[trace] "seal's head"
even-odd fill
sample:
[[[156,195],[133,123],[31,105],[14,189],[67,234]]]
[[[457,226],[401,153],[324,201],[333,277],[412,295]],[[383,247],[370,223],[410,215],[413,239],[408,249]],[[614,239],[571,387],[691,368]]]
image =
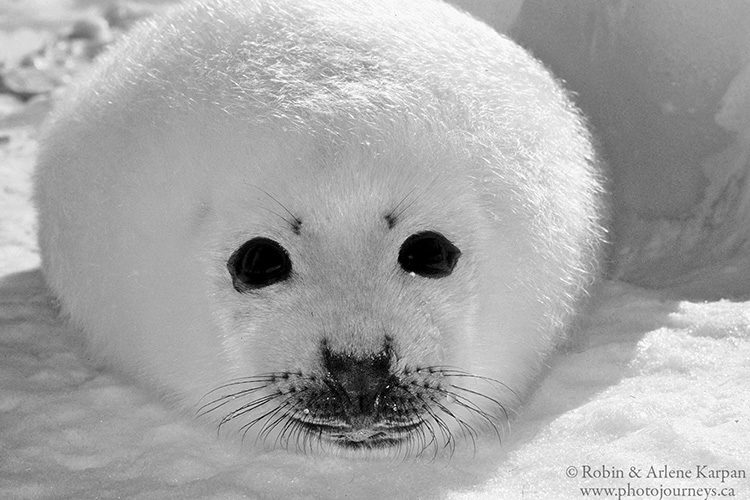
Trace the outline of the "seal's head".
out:
[[[142,26],[107,55],[99,68],[57,111],[44,137],[37,182],[41,244],[46,275],[69,315],[86,333],[92,350],[113,365],[151,385],[220,425],[256,435],[270,445],[367,449],[402,445],[415,452],[453,447],[457,441],[472,442],[485,427],[498,432],[552,350],[592,274],[600,236],[599,187],[589,140],[579,117],[553,79],[528,54],[482,24],[439,2],[386,0],[217,0],[189,4]]]

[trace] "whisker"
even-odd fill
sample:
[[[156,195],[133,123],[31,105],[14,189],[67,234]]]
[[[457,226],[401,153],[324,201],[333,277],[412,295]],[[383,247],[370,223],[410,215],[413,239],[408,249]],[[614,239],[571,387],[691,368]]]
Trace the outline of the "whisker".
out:
[[[520,401],[521,399],[520,395],[514,390],[506,384],[496,379],[490,377],[474,374],[453,366],[447,365],[436,365],[418,369],[417,371],[427,371],[431,374],[441,375],[450,377],[469,378],[486,381],[500,386],[511,393]]]
[[[403,212],[398,210],[403,204],[413,193],[416,189],[416,185],[411,188],[391,210],[386,216],[386,218],[390,224],[394,223],[400,216]]]
[[[469,437],[472,443],[472,448],[476,454],[476,437],[478,437],[477,431],[470,425],[462,419],[458,418],[452,411],[435,398],[431,396],[431,401],[444,413],[448,415],[456,421],[462,431],[462,434]],[[451,457],[453,454],[453,450],[456,448],[454,443],[451,448]]]
[[[271,384],[279,381],[288,379],[292,374],[282,372],[277,373],[270,373],[256,376],[236,378],[232,379],[221,385],[220,385],[204,394],[199,400],[198,403],[199,403],[210,395],[220,390],[237,385],[242,385],[252,383],[262,383]]]
[[[234,393],[229,394],[215,399],[205,404],[196,410],[195,416],[199,418],[218,409],[223,406],[254,392],[267,388],[268,384],[263,386],[247,389]],[[206,408],[212,405],[217,405],[207,409]]]
[[[462,407],[478,415],[486,420],[497,436],[500,441],[502,438],[495,422],[493,421],[492,416],[477,406],[471,400],[459,395],[454,392],[443,389],[434,389],[438,392],[453,397],[456,403]]]
[[[278,412],[284,409],[289,404],[287,399],[280,404],[276,407],[269,410],[265,413],[245,424],[239,428],[239,431],[242,432],[242,442],[244,443],[247,434],[251,428],[267,418],[271,418]],[[260,436],[260,432],[256,437],[256,445]]]
[[[284,410],[281,415],[277,417],[275,414],[270,416],[259,433],[259,437],[265,442],[270,435],[274,428],[278,426],[282,421],[289,420],[290,410],[293,410],[298,403],[297,402],[293,402],[288,405],[289,400],[286,400],[283,406],[279,406],[279,409],[284,408]]]
[[[448,425],[434,412],[423,398],[419,398],[423,403],[423,409],[438,426],[445,441],[442,449],[449,448],[451,457],[455,448],[455,441]],[[430,400],[434,402],[434,398],[430,396]],[[449,410],[448,412],[449,415],[453,416]],[[436,449],[435,453],[437,454],[437,442],[436,445]]]
[[[299,234],[299,229],[303,221],[297,216],[282,203],[276,198],[266,191],[256,186],[255,187],[275,202],[288,214],[289,218],[275,212],[267,208],[266,210],[277,216],[286,222],[290,226],[292,227],[295,233]]]
[[[433,448],[434,450],[432,460],[436,460],[439,449],[437,441],[437,437],[431,423],[426,420],[422,419],[421,424],[418,428],[423,437],[423,447],[416,456],[420,456],[429,446],[434,444]],[[424,428],[430,433],[431,439],[429,443],[427,442],[425,433]],[[421,398],[419,399],[423,402],[423,406],[427,406],[426,405]],[[430,413],[429,409],[424,410],[427,411],[429,416]],[[433,419],[435,418],[431,415],[430,415]],[[448,436],[448,440],[451,438]]]
[[[283,396],[283,394],[279,392],[273,393],[252,401],[249,403],[233,411],[224,417],[219,424],[219,428],[235,418],[255,410],[256,409],[261,407],[273,400]]]
[[[490,401],[499,407],[503,413],[506,420],[509,418],[508,413],[505,408],[503,404],[496,399],[479,392],[459,386],[453,384],[449,384],[452,388],[473,394],[480,397],[484,398]]]
[[[298,407],[300,406],[298,401],[291,409],[292,411],[291,415],[287,413],[288,418],[282,427],[273,445],[280,444],[285,448],[288,446],[288,438],[287,434],[288,430],[294,426],[300,426],[302,425],[296,417],[296,414],[299,413]],[[287,436],[286,441],[282,442],[285,436]]]
[[[428,193],[432,187],[436,184],[440,177],[438,174],[433,180],[415,197],[407,204],[400,209],[397,213],[393,213],[392,217],[395,221],[398,219],[418,201]],[[404,201],[409,196],[416,190],[416,186],[404,197]]]
[[[385,434],[377,433],[370,440],[356,441],[347,434],[358,429],[351,421],[350,396],[334,379],[297,372],[281,371],[231,379],[207,392],[200,400],[195,416],[200,417],[228,408],[218,422],[217,433],[230,422],[242,419],[238,428],[243,444],[252,429],[258,428],[255,441],[274,448],[295,449],[303,454],[337,444],[364,451],[388,446],[389,455],[405,460],[412,457],[434,460],[443,452],[453,456],[461,440],[469,441],[476,455],[480,428],[489,427],[502,439],[501,427],[510,422],[510,414],[501,397],[458,383],[472,379],[485,382],[517,397],[517,393],[500,381],[447,365],[435,365],[403,369],[393,374],[394,383],[389,385],[387,391],[378,395],[382,400],[378,407],[376,425],[382,426]],[[409,195],[396,206],[401,210],[408,200]],[[240,407],[228,407],[234,402]],[[488,411],[496,407],[499,411]]]

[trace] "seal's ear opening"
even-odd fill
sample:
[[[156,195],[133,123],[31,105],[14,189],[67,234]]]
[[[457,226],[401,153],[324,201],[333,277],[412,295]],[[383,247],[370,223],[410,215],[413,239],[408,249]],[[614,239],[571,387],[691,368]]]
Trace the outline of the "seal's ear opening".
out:
[[[292,264],[288,253],[278,242],[264,237],[257,237],[246,242],[231,255],[227,263],[227,267],[232,278],[234,288],[241,293],[254,289],[262,288],[287,279],[290,275],[292,270]]]
[[[440,278],[450,275],[455,267],[461,254],[460,250],[443,235],[432,230],[411,235],[403,243],[399,252],[398,261],[404,271],[429,278]]]

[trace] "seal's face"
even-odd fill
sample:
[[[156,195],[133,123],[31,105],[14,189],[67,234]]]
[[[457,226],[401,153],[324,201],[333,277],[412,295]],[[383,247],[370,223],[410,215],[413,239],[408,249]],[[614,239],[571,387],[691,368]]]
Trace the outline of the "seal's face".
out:
[[[541,370],[591,279],[600,243],[600,187],[592,148],[579,117],[553,79],[524,51],[489,28],[441,3],[428,0],[308,0],[196,0],[142,26],[105,56],[103,62],[57,111],[42,141],[37,179],[40,241],[46,277],[67,313],[84,331],[91,354],[205,416],[224,428],[234,427],[275,445],[369,449],[402,447],[415,453],[453,449],[454,442],[472,442],[482,427],[502,430],[506,416]]]
[[[255,165],[246,166],[239,190],[226,192],[230,179],[213,180],[224,188],[205,221],[216,237],[211,270],[213,287],[209,293],[225,347],[222,358],[231,360],[229,372],[201,401],[200,413],[277,443],[287,444],[291,438],[304,447],[317,442],[348,448],[372,448],[411,445],[422,451],[454,446],[459,433],[472,439],[481,425],[499,427],[506,417],[497,393],[512,394],[503,385],[467,370],[478,306],[476,243],[483,216],[464,181],[440,182],[444,172],[456,159],[436,150],[427,152],[354,142],[322,152],[313,144],[300,144],[292,139],[293,147],[276,143],[274,158],[255,158],[259,162],[278,162],[255,171]]]

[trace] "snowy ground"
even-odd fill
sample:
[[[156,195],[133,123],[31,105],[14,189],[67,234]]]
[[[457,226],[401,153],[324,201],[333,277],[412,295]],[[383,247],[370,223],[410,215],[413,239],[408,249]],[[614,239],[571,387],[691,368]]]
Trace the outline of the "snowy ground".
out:
[[[507,499],[584,498],[581,487],[623,488],[621,498],[708,498],[726,496],[750,499],[750,479],[705,477],[713,470],[723,470],[736,477],[750,473],[750,261],[746,244],[712,256],[710,243],[720,246],[733,238],[701,233],[703,216],[677,222],[653,221],[667,245],[651,238],[635,256],[659,254],[659,249],[683,240],[696,252],[703,252],[704,265],[685,273],[669,289],[648,290],[617,281],[606,281],[595,293],[591,311],[583,318],[582,331],[568,351],[552,359],[550,371],[501,449],[486,445],[476,457],[433,462],[365,461],[303,456],[280,451],[259,453],[230,439],[221,439],[127,381],[93,367],[79,349],[74,332],[59,320],[39,273],[33,210],[29,199],[37,129],[50,104],[43,96],[24,102],[0,92],[0,430],[0,498],[500,498]],[[75,19],[88,2],[0,1],[0,59],[9,67]],[[730,197],[736,233],[744,232],[750,188],[744,181],[750,133],[750,83],[738,79],[735,94],[722,116],[728,127],[735,127],[739,139],[722,155],[706,160],[720,163],[726,176],[712,180],[712,206]],[[650,467],[687,473],[683,478],[646,477]],[[613,477],[621,470],[624,477],[584,478],[604,469]],[[591,494],[595,498],[617,498],[617,492]],[[664,270],[671,261],[649,258]],[[735,191],[721,195],[730,183]],[[640,269],[631,259],[628,269]]]

